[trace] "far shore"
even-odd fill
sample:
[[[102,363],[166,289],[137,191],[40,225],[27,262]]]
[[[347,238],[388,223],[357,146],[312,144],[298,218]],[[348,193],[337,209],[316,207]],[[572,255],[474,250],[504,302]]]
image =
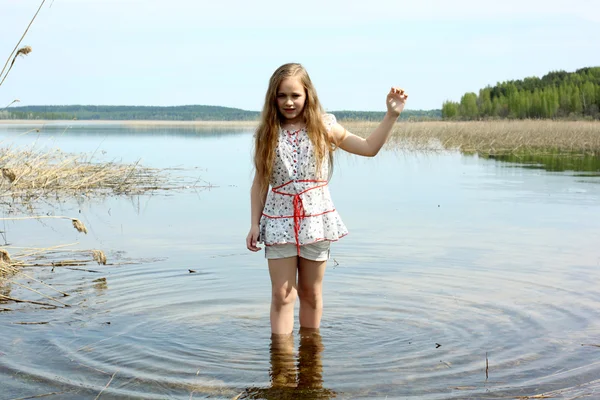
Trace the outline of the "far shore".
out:
[[[216,126],[239,127],[255,127],[258,123],[258,121],[181,121],[159,120],[18,120],[0,119],[0,125],[52,125],[85,124],[102,124],[125,125],[167,126]]]
[[[220,120],[185,120],[181,121],[171,120],[30,120],[0,119],[0,125],[65,125],[92,124],[151,126],[200,126],[247,127],[256,127],[259,122],[258,120],[230,121]],[[399,120],[398,123],[407,123],[419,125],[423,124],[427,125],[432,124],[458,125],[462,126],[475,125],[506,125],[513,126],[537,124],[550,124],[568,126],[583,124],[596,127],[600,126],[600,121],[596,120],[589,121],[585,120],[561,120],[543,119],[539,120],[531,119],[527,120],[511,119],[492,119],[490,120],[471,121],[449,120]],[[350,127],[374,127],[378,125],[379,121],[358,120],[348,120],[340,119],[339,122]]]

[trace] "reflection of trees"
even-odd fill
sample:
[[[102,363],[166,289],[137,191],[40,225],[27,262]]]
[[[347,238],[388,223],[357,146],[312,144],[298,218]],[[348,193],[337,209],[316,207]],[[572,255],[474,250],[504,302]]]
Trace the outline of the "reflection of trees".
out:
[[[596,173],[592,175],[595,176],[600,172],[600,158],[590,155],[583,155],[559,153],[554,153],[550,151],[538,154],[534,153],[495,155],[491,155],[479,154],[479,156],[505,162],[519,164],[525,168],[542,169],[549,171],[561,172],[566,171],[589,172]]]
[[[271,367],[270,374],[271,386],[267,388],[248,388],[240,398],[245,399],[329,399],[335,397],[335,392],[323,387],[322,368],[322,360],[321,356],[324,348],[319,330],[301,328],[299,333],[300,339],[297,363],[295,364],[293,335],[273,335],[271,339],[270,355]]]

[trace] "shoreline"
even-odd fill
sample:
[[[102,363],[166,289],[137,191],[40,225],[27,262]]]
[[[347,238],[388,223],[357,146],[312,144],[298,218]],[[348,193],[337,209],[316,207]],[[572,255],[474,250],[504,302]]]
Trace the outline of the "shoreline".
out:
[[[260,122],[257,120],[232,121],[220,120],[186,120],[182,121],[164,120],[34,120],[0,119],[0,125],[112,125],[137,125],[160,126],[222,126],[245,127],[255,127]],[[397,123],[418,124],[506,124],[512,125],[517,124],[545,123],[562,124],[570,124],[583,123],[592,125],[595,124],[600,124],[600,120],[577,120],[555,119],[497,119],[493,120],[472,120],[468,121],[454,120],[398,120]],[[357,120],[351,120],[337,119],[340,123],[352,126],[377,125],[381,121]]]
[[[158,120],[7,120],[0,119],[0,125],[87,125],[139,125],[162,126],[216,126],[239,127],[255,127],[259,121],[180,121]]]

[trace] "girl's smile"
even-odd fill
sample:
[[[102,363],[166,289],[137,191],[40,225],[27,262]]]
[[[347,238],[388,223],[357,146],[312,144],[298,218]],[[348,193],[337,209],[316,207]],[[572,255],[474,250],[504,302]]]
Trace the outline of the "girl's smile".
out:
[[[279,111],[284,119],[283,123],[288,124],[294,124],[299,122],[303,122],[303,114],[306,98],[305,88],[298,77],[291,77],[283,79],[277,92],[277,106]]]

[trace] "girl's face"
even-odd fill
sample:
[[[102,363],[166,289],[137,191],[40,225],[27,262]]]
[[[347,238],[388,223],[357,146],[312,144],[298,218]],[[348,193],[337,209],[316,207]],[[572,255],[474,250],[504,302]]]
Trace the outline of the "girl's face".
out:
[[[279,87],[276,96],[278,109],[281,114],[287,123],[292,123],[301,122],[303,119],[303,111],[306,100],[306,95],[305,90],[299,78],[295,77],[284,78]]]

